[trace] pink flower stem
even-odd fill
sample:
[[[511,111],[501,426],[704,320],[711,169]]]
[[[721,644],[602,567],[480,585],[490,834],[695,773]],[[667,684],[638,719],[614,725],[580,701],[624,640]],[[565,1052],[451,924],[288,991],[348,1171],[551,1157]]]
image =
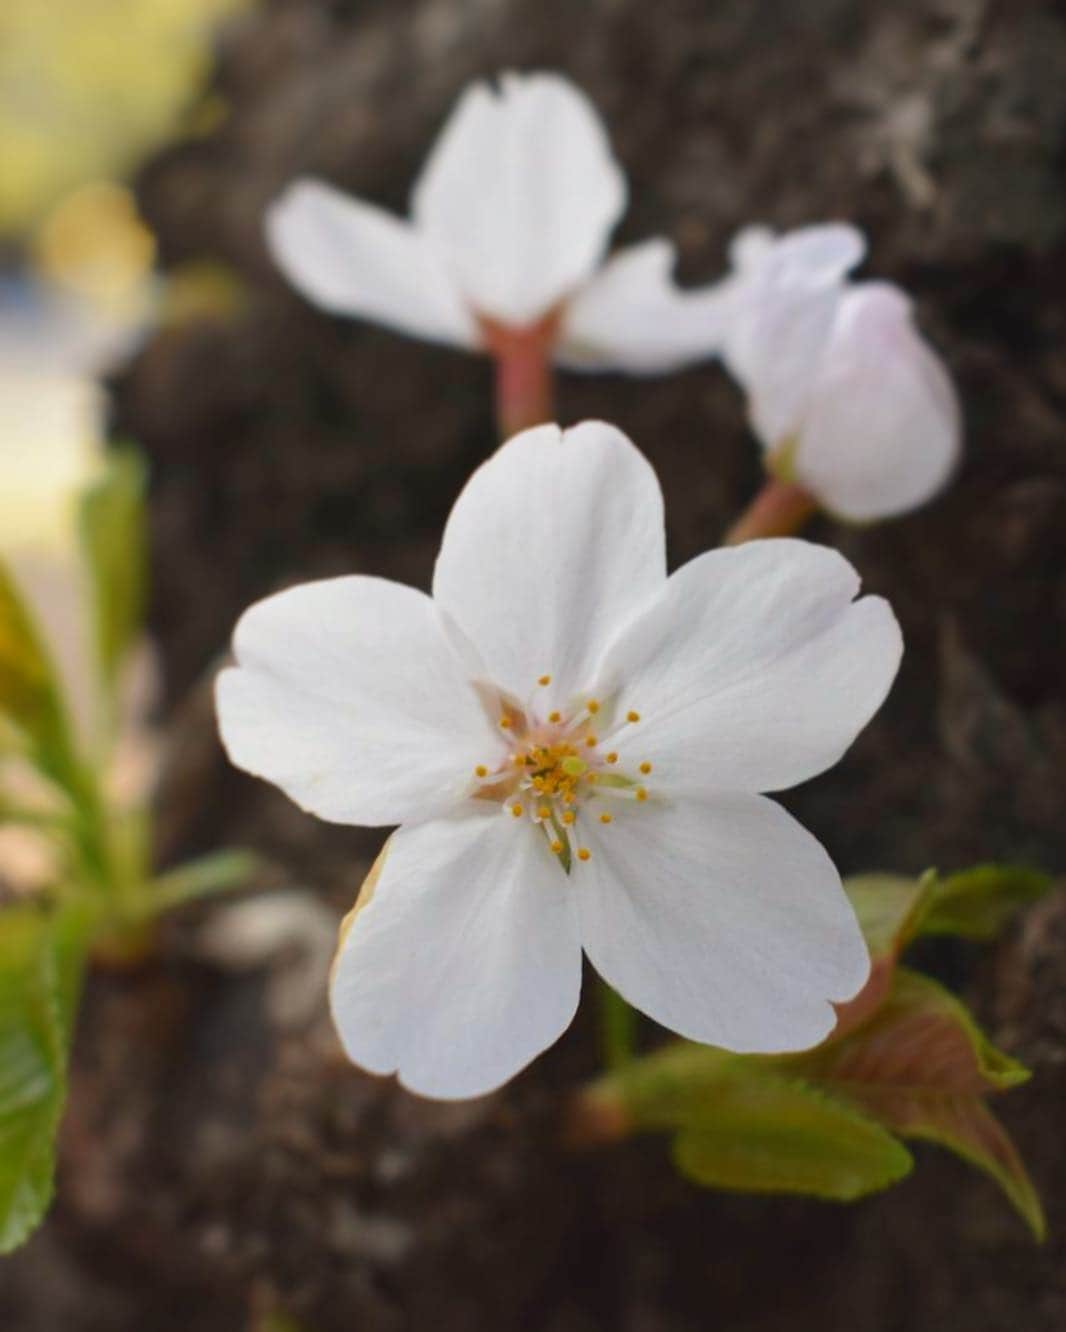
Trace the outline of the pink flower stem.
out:
[[[736,545],[752,539],[790,535],[798,532],[818,510],[818,503],[810,493],[798,485],[770,476],[748,507],[728,530],[722,541],[722,545]]]
[[[554,311],[536,324],[524,327],[510,327],[482,318],[480,322],[486,345],[495,362],[496,372],[496,418],[501,442],[524,429],[554,420],[554,384],[551,356],[558,328],[558,314]]]

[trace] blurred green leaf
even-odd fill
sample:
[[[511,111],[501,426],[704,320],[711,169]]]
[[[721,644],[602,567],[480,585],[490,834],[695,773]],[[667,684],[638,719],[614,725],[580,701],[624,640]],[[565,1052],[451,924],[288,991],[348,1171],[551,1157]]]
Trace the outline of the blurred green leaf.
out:
[[[182,864],[160,875],[148,884],[144,897],[145,914],[156,914],[198,900],[245,888],[261,867],[261,862],[252,852],[236,849],[216,852]]]
[[[31,744],[38,765],[56,779],[64,780],[71,766],[71,747],[69,731],[53,667],[31,614],[24,602],[11,575],[0,561],[0,711]]]
[[[852,1034],[807,1053],[775,1060],[777,1068],[812,1082],[843,1099],[902,1136],[937,1141],[994,1177],[1039,1240],[1046,1234],[1042,1206],[1015,1148],[985,1103],[985,1096],[1017,1085],[1030,1077],[1026,1068],[990,1044],[962,1003],[933,980],[899,967],[888,999],[871,1020]]]
[[[909,1152],[891,1134],[864,1115],[809,1086],[766,1075],[730,1078],[717,1089],[713,1102],[707,1105],[702,1125],[685,1128],[674,1139],[673,1156],[680,1173],[700,1184],[734,1191],[798,1193],[829,1200],[850,1201],[892,1185],[908,1173],[913,1163]]]
[[[146,590],[147,566],[146,531],[144,500],[146,478],[143,460],[131,448],[113,454],[104,475],[83,494],[80,515],[80,534],[92,582],[97,657],[102,680],[109,691],[113,692],[120,667],[141,628]]]
[[[1021,866],[986,864],[942,878],[934,876],[929,904],[920,922],[920,932],[924,934],[951,934],[975,940],[989,940],[997,935],[1015,911],[1041,897],[1049,888],[1052,879],[1047,874]]]
[[[66,1093],[66,1069],[75,1007],[84,958],[85,924],[72,912],[52,917],[20,907],[0,912],[0,1253],[9,1252],[23,1242],[42,1218],[53,1194],[54,1142]]]

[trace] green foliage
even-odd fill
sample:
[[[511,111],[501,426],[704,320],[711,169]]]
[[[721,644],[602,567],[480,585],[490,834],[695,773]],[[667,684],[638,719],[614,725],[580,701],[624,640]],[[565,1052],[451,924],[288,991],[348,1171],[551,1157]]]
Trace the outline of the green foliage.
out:
[[[32,616],[10,576],[0,566],[0,754],[33,767],[49,782],[55,802],[42,810],[24,806],[0,791],[0,822],[14,822],[52,839],[58,852],[56,879],[39,911],[15,906],[0,911],[0,1253],[23,1242],[44,1214],[53,1190],[54,1142],[66,1089],[66,1067],[77,984],[87,952],[93,948],[119,955],[144,944],[146,923],[157,913],[192,899],[243,885],[253,872],[255,861],[240,852],[222,852],[152,878],[150,870],[151,822],[142,804],[109,804],[103,769],[120,713],[121,667],[141,632],[146,572],[143,465],[133,452],[115,453],[103,477],[83,495],[80,512],[82,547],[90,582],[99,695],[108,721],[106,744],[93,765],[76,751],[60,686]]]
[[[974,940],[990,940],[1001,930],[1015,911],[1037,899],[1047,891],[1051,881],[1047,874],[1024,867],[987,864],[934,880],[929,903],[921,921],[921,933],[926,934],[951,934]]]
[[[114,453],[103,476],[83,494],[80,512],[80,533],[92,586],[97,659],[102,681],[108,690],[115,690],[121,664],[140,632],[146,592],[147,557],[144,500],[146,478],[144,464],[134,451],[128,450]]]
[[[83,963],[84,925],[71,913],[52,917],[26,909],[10,909],[4,912],[0,932],[0,1254],[17,1247],[38,1223],[52,1198],[54,1169],[54,1140],[66,1093],[66,1071],[75,1003]]]
[[[989,938],[1016,908],[1047,889],[1047,876],[1008,867],[986,866],[942,879],[932,870],[918,879],[887,875],[858,876],[845,883],[871,953],[871,976],[861,993],[839,1008],[838,1026],[817,1049],[791,1056],[741,1056],[680,1040],[616,1069],[582,1093],[574,1114],[575,1140],[607,1140],[631,1131],[673,1132],[673,1157],[680,1172],[698,1184],[732,1190],[799,1193],[848,1202],[897,1182],[911,1169],[912,1158],[899,1138],[935,1141],[993,1177],[1038,1239],[1046,1234],[1041,1203],[1014,1146],[986,1100],[1028,1079],[1028,1071],[989,1042],[963,1004],[935,981],[898,966],[899,954],[916,935],[951,932],[972,938]]]
[[[913,936],[927,907],[932,884],[936,878],[935,871],[929,871],[919,879],[883,874],[855,876],[846,880],[844,885],[873,959],[896,955],[901,947]]]
[[[25,738],[37,765],[52,778],[63,779],[71,767],[71,746],[69,732],[53,667],[29,609],[25,605],[12,576],[0,562],[0,714]]]
[[[846,1202],[891,1185],[911,1170],[911,1154],[888,1132],[861,1112],[788,1073],[775,1070],[769,1062],[686,1042],[672,1042],[655,1053],[627,1065],[588,1089],[584,1112],[592,1124],[601,1119],[601,1108],[622,1105],[627,1128],[642,1130],[674,1130],[673,1157],[680,1172],[698,1184],[736,1191],[797,1193]]]
[[[733,1191],[796,1193],[828,1200],[852,1201],[893,1184],[910,1171],[913,1158],[892,1135],[865,1116],[807,1084],[768,1076],[754,1077],[749,1074],[725,1081],[716,1091],[712,1114],[703,1116],[704,1124],[682,1129],[673,1140],[673,1158],[680,1172],[695,1183]]]
[[[864,1026],[809,1053],[777,1061],[779,1066],[818,1085],[903,1137],[925,1139],[940,1143],[993,1176],[1039,1240],[1045,1236],[1045,1222],[1039,1199],[1013,1144],[986,1104],[986,1096],[1025,1082],[1030,1075],[1018,1062],[994,1048],[962,1003],[933,980],[902,968],[897,969],[888,999]]]

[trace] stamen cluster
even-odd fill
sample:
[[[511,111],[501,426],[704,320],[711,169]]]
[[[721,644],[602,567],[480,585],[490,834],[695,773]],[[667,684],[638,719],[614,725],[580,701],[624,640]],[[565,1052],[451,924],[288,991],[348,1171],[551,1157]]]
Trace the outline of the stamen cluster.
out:
[[[481,783],[474,792],[477,798],[500,800],[505,814],[517,820],[527,818],[543,830],[551,850],[569,871],[574,854],[580,862],[590,860],[591,852],[583,846],[572,847],[571,840],[581,807],[590,799],[611,797],[644,802],[648,797],[647,787],[617,768],[619,756],[615,750],[605,750],[594,727],[598,716],[607,721],[612,711],[596,699],[587,699],[572,716],[553,709],[543,721],[532,704],[525,708],[512,707],[501,713],[499,727],[514,737],[515,746],[504,764],[491,771],[485,764],[475,767],[475,776]],[[615,815],[605,808],[597,814],[601,825],[611,825]],[[639,712],[628,711],[624,725],[640,722]],[[639,772],[644,776],[652,771],[651,763],[641,762]],[[536,682],[541,687],[551,684],[551,675],[542,675]]]

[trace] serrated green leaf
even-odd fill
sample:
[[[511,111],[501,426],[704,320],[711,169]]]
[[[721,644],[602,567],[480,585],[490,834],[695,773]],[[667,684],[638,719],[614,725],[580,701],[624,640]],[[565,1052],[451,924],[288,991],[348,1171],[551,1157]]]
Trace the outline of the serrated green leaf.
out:
[[[30,610],[26,606],[10,573],[0,561],[0,711],[32,747],[35,759],[44,770],[54,777],[62,777],[70,767],[70,736],[54,669]]]
[[[41,1220],[53,1194],[54,1142],[66,1093],[66,1069],[76,1001],[84,957],[84,924],[72,913],[53,918],[27,909],[12,908],[0,913],[0,1253],[7,1253],[22,1243]]]
[[[1044,1238],[1045,1222],[1040,1202],[1012,1142],[985,1104],[985,1096],[1014,1086],[1030,1077],[1025,1067],[992,1046],[959,999],[928,978],[899,967],[889,998],[872,1019],[852,1034],[810,1052],[777,1060],[775,1066],[827,1089],[902,1136],[937,1141],[993,1176],[1038,1238]]]
[[[905,1175],[911,1167],[911,1155],[893,1136],[854,1107],[792,1076],[782,1076],[766,1058],[733,1055],[714,1048],[678,1040],[608,1076],[588,1089],[577,1112],[574,1137],[594,1140],[634,1129],[677,1130],[673,1154],[679,1170],[696,1183],[735,1191],[804,1193],[825,1199],[850,1200],[883,1188]]]
[[[113,687],[123,661],[141,628],[146,590],[147,556],[144,499],[146,479],[143,461],[131,448],[113,454],[103,475],[83,494],[80,512],[80,533],[92,584],[97,658],[102,679],[107,687]]]
[[[920,932],[924,934],[951,934],[975,940],[989,940],[997,935],[1015,911],[1041,897],[1050,886],[1051,878],[1045,873],[1021,866],[986,864],[942,878],[934,877],[929,904],[921,919]]]
[[[802,1194],[828,1200],[851,1201],[888,1187],[906,1175],[913,1165],[910,1153],[891,1134],[863,1114],[812,1087],[767,1075],[731,1078],[718,1089],[699,1126],[682,1129],[674,1141],[673,1157],[680,1172],[698,1184],[736,1191]]]

